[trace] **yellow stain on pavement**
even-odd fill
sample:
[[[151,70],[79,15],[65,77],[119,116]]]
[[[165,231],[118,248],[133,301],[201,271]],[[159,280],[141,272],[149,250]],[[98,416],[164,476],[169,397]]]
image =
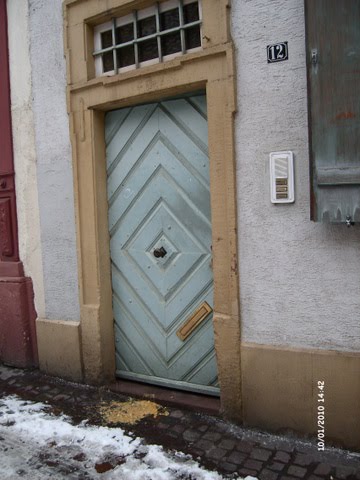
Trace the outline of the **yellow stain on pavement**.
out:
[[[132,400],[132,399],[126,402],[114,401],[108,404],[100,406],[100,414],[106,423],[121,423],[133,425],[148,416],[156,417],[159,415],[169,415],[166,409],[160,405],[148,400]]]

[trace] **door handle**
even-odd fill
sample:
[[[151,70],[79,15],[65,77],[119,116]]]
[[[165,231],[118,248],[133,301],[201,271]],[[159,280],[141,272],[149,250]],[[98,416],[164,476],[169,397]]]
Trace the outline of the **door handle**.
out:
[[[153,254],[156,258],[163,258],[167,253],[167,252],[163,246],[160,248],[154,249]]]

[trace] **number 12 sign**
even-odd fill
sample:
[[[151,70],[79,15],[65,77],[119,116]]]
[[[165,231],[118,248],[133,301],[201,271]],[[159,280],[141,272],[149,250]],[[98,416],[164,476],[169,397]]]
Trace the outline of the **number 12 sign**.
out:
[[[282,42],[277,44],[269,45],[267,47],[267,59],[268,63],[272,63],[281,61],[288,60],[288,42]]]

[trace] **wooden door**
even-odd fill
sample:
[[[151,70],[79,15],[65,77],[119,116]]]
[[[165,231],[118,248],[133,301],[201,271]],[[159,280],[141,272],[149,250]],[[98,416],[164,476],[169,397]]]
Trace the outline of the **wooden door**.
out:
[[[110,243],[112,268],[113,306],[115,325],[117,374],[122,377],[178,388],[218,394],[217,375],[212,322],[213,288],[210,196],[206,96],[200,95],[117,110],[106,114],[106,133]]]

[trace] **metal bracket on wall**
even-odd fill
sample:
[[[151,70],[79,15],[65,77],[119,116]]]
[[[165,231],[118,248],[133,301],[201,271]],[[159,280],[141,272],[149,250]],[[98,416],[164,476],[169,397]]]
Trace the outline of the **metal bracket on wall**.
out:
[[[315,65],[318,63],[318,50],[316,49],[312,49],[311,52],[311,62],[314,66]]]
[[[354,225],[354,221],[353,223],[352,218],[350,215],[347,215],[346,218],[346,226],[349,227],[350,227]]]

